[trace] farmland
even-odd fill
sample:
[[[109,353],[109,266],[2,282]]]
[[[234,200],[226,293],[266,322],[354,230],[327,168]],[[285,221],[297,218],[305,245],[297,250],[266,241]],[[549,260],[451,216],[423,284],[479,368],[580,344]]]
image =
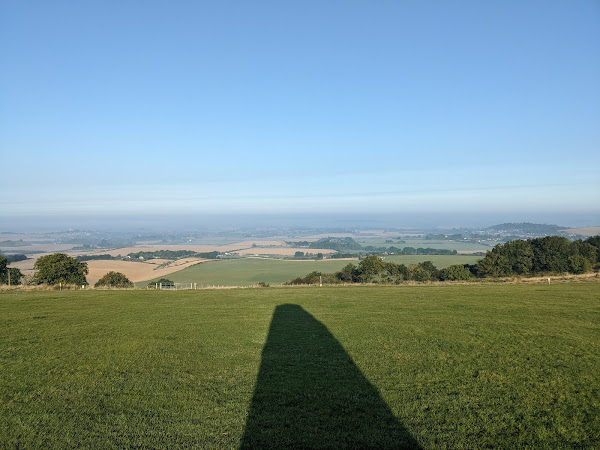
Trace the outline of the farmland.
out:
[[[411,264],[416,264],[425,261],[430,261],[439,269],[447,267],[456,264],[474,264],[482,258],[480,256],[462,255],[389,255],[384,258],[385,261],[408,265]]]
[[[349,263],[358,264],[357,260],[334,259],[326,260],[280,260],[261,258],[245,258],[239,259],[209,262],[195,265],[168,275],[168,279],[182,283],[198,283],[198,285],[211,286],[215,285],[226,286],[250,286],[262,281],[274,284],[280,284],[313,271],[319,271],[325,273],[331,273],[339,270]],[[438,268],[443,268],[453,264],[475,263],[480,257],[457,255],[393,255],[385,257],[385,260],[399,263],[410,264],[431,260]],[[160,276],[156,276],[151,280],[157,280]],[[138,283],[139,287],[148,283]]]
[[[301,276],[315,270],[323,272],[335,272],[350,262],[356,263],[356,261],[340,260],[300,260],[302,261],[269,259],[263,258],[245,258],[229,260],[206,262],[169,274],[168,279],[181,283],[195,283],[206,286],[247,286],[254,285],[261,281],[273,284],[279,284],[289,281],[294,277]],[[148,283],[138,283],[139,287]]]
[[[384,286],[245,289],[167,292],[161,291],[5,291],[0,294],[0,433],[2,447],[210,447],[361,446],[471,447],[597,448],[600,444],[600,308],[598,283],[550,285]]]
[[[484,243],[477,243],[457,241],[435,240],[430,240],[414,238],[408,239],[401,239],[405,242],[400,242],[396,240],[383,239],[372,238],[366,239],[357,239],[358,243],[364,246],[389,247],[393,246],[401,249],[407,247],[411,247],[416,248],[420,247],[425,248],[431,248],[447,250],[470,251],[484,252],[492,249],[497,242],[487,241]]]

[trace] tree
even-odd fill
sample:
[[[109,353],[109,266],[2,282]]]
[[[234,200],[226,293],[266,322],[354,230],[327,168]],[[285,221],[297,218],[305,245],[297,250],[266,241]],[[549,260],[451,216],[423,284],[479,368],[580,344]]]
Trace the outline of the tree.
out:
[[[481,259],[475,266],[475,270],[478,276],[483,277],[498,277],[507,276],[510,272],[511,269],[510,262],[507,256],[500,253],[498,249],[501,244],[499,244],[491,251],[487,251],[485,258]]]
[[[356,267],[353,263],[349,263],[345,266],[338,272],[335,275],[340,281],[345,282],[352,282],[356,281],[357,273]]]
[[[304,252],[302,251],[296,251],[294,257],[299,258],[303,258],[304,256]]]
[[[411,274],[410,276],[413,280],[422,282],[425,281],[431,281],[436,279],[438,271],[434,264],[430,261],[424,261],[424,262],[413,265],[409,267]]]
[[[590,271],[592,269],[592,265],[588,259],[583,256],[579,255],[569,256],[569,272],[577,274],[583,274]]]
[[[544,273],[561,273],[568,272],[570,264],[568,259],[570,246],[570,242],[565,237],[547,236],[546,237],[533,239],[530,241],[534,252],[534,271]]]
[[[469,269],[463,265],[458,264],[456,265],[452,265],[444,269],[439,272],[439,278],[443,281],[451,281],[468,280],[472,278],[472,275]]]
[[[20,284],[23,277],[24,276],[18,268],[9,268],[8,266],[10,263],[7,258],[0,254],[0,284],[8,284],[10,279],[10,285],[16,285]]]
[[[105,287],[124,288],[128,288],[133,287],[133,283],[122,273],[113,271],[110,271],[95,283],[95,287]]]
[[[87,263],[83,262],[79,262],[75,259],[63,253],[56,253],[38,258],[34,265],[35,272],[34,281],[38,284],[45,283],[51,285],[60,284],[58,283],[68,284],[83,285],[87,284],[86,277],[88,273]]]
[[[9,263],[7,259],[2,255],[0,253],[0,283],[5,284],[4,281],[5,276],[7,279],[7,271],[8,271],[7,267]]]
[[[358,266],[358,281],[365,282],[371,282],[376,275],[380,274],[380,273],[384,266],[384,264],[381,258],[374,255],[370,255],[361,260]]]

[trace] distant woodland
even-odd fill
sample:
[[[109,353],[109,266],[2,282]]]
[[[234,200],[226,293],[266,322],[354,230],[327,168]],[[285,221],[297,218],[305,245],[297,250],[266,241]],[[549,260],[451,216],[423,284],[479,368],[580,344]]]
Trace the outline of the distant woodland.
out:
[[[548,236],[547,237],[513,241],[497,245],[475,264],[455,265],[439,270],[429,261],[409,265],[387,262],[375,255],[367,256],[356,265],[350,263],[340,271],[330,274],[312,272],[303,277],[297,278],[286,284],[316,284],[322,281],[327,284],[350,283],[398,283],[409,280],[418,281],[449,281],[470,280],[476,278],[485,278],[519,276],[534,276],[564,274],[581,274],[600,269],[600,235],[583,240],[569,241],[566,237]]]

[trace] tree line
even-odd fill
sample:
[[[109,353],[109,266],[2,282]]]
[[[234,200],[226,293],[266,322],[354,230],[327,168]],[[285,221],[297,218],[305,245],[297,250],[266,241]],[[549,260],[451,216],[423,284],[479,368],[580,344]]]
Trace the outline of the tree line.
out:
[[[114,260],[137,259],[164,259],[173,260],[188,257],[194,257],[206,259],[217,259],[221,253],[216,251],[208,252],[197,252],[189,250],[158,250],[156,251],[143,251],[130,253],[125,257],[120,256],[122,255],[114,256],[107,254],[80,255],[75,258],[80,262],[96,260]]]
[[[0,255],[4,257],[9,263],[23,261],[29,259],[25,254],[4,254],[0,251]]]
[[[387,247],[363,246],[350,237],[326,237],[313,242],[304,241],[286,242],[287,244],[298,247],[306,247],[310,249],[330,249],[335,250],[345,257],[355,257],[360,254],[379,254],[384,253],[388,254],[409,255],[456,255],[458,251],[454,250],[429,248],[420,248],[408,247],[400,248],[393,246]],[[393,243],[393,241],[389,240],[385,243]],[[330,255],[331,259],[337,256]],[[398,243],[403,243],[403,240]]]
[[[455,281],[494,277],[554,275],[567,273],[580,274],[600,269],[600,236],[571,242],[567,238],[554,236],[547,237],[513,241],[497,245],[475,264],[452,265],[439,271],[431,261],[407,265],[384,261],[381,257],[370,255],[361,260],[358,265],[348,264],[340,271],[333,273],[323,273],[316,271],[290,281],[287,285],[316,284],[322,281],[327,284],[354,283],[382,283],[391,284],[406,281]]]
[[[485,277],[528,276],[566,273],[581,274],[599,269],[600,259],[600,235],[583,240],[569,241],[566,237],[550,236],[525,240],[516,240],[503,244],[496,245],[492,250],[487,252],[486,256],[475,265],[474,271],[477,276]]]
[[[452,281],[472,279],[473,275],[466,265],[453,265],[441,270],[437,269],[435,265],[430,261],[407,265],[384,261],[380,256],[370,255],[360,261],[357,265],[350,263],[336,273],[322,273],[315,270],[303,277],[298,277],[284,284],[288,285],[317,284],[321,281],[326,284],[359,283],[372,283],[395,284],[411,280],[421,282],[439,280],[448,280]]]

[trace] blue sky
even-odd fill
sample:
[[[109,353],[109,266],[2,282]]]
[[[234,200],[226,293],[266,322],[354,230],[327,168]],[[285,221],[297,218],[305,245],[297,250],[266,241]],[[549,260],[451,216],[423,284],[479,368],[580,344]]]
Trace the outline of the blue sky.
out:
[[[0,208],[5,216],[84,215],[163,213],[168,214],[403,214],[505,214],[507,222],[573,214],[594,226],[600,222],[600,5],[598,1],[305,1],[153,1],[2,1],[0,8],[0,145],[2,171]]]

